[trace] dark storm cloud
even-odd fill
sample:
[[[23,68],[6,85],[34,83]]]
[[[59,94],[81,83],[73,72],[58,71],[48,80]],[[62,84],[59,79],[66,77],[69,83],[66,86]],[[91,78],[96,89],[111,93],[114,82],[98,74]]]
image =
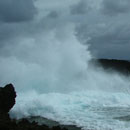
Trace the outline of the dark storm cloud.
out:
[[[110,21],[108,21],[108,23],[102,25],[98,24],[91,26],[87,24],[85,25],[80,25],[77,30],[77,37],[82,41],[90,44],[90,49],[93,55],[100,58],[113,58],[126,59],[130,59],[130,56],[128,55],[130,52],[130,24],[124,21],[123,21],[120,23],[114,23],[114,20],[110,25]],[[87,41],[87,37],[89,37],[90,38],[88,42]]]
[[[53,18],[57,18],[58,17],[58,13],[55,11],[51,11],[48,15],[48,17]]]
[[[80,2],[76,4],[71,7],[71,13],[75,15],[76,15],[80,14],[78,15],[82,14],[80,15],[87,13],[85,12],[89,11],[89,6],[88,8],[87,1],[85,0],[81,0]]]
[[[37,13],[37,10],[34,5],[34,1],[32,0],[0,0],[0,54],[3,54],[4,56],[5,52],[4,48],[11,46],[16,46],[14,45],[19,44],[17,40],[17,43],[15,39],[19,39],[21,37],[26,37],[33,34],[35,31],[35,27],[36,27],[33,23],[35,14]],[[9,51],[5,53],[8,54],[9,52]]]
[[[121,13],[128,13],[126,12],[130,11],[130,0],[103,0],[103,4],[102,11],[105,15],[109,15],[112,16],[117,15]]]
[[[130,54],[129,56],[130,52],[130,43],[124,45],[120,45],[114,44],[115,45],[111,44],[107,44],[106,46],[98,46],[94,44],[94,45],[90,47],[92,53],[98,58],[104,58],[115,59],[119,59],[130,60]]]
[[[33,3],[33,0],[0,0],[0,20],[4,22],[20,22],[25,21],[32,20],[36,12],[36,10]]]
[[[130,1],[128,0],[102,0],[104,1],[100,1],[97,5],[99,6],[91,6],[90,10],[85,12],[81,13],[79,17],[77,15],[77,19],[80,19],[79,22],[76,27],[76,35],[81,42],[85,44],[90,44],[90,50],[93,55],[100,58],[107,58],[130,59],[129,52],[130,54],[130,26],[129,22],[130,18]],[[78,11],[78,5],[75,5],[75,8],[73,7],[71,10],[73,9],[77,9],[77,13]],[[88,3],[86,3],[88,2],[84,3],[84,7],[87,6]],[[97,1],[95,0],[95,4]],[[79,1],[79,5],[80,7],[80,3]]]
[[[59,35],[62,34],[62,27],[68,23],[72,23],[76,27],[75,32],[76,36],[82,43],[86,44],[86,43],[90,44],[90,49],[93,55],[101,58],[105,57],[130,59],[128,55],[130,51],[130,23],[129,25],[130,17],[130,0],[77,0],[70,2],[69,0],[64,2],[57,0],[53,3],[48,0],[38,0],[34,2],[33,0],[0,0],[0,55],[11,55],[11,51],[7,52],[8,48],[12,48],[21,43],[19,42],[23,39],[29,38],[30,39],[34,37],[38,37],[39,34],[44,33],[43,35],[46,35],[48,31],[58,30],[55,35],[58,37],[62,37]],[[36,2],[40,2],[37,5]],[[36,17],[35,17],[36,11],[37,13]]]

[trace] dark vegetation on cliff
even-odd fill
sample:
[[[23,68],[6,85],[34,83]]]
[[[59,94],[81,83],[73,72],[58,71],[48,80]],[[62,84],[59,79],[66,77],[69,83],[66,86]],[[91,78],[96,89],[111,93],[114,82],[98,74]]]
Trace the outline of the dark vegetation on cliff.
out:
[[[112,72],[113,70],[119,73],[123,74],[127,76],[130,75],[130,61],[123,60],[109,59],[94,59],[90,62],[95,64],[100,67],[101,67],[106,71]]]

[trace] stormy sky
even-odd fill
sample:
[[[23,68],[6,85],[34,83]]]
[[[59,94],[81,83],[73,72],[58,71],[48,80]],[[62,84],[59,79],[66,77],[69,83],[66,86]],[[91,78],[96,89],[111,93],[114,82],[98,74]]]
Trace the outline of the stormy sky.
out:
[[[26,60],[25,57],[29,57],[28,52],[38,46],[40,41],[36,42],[34,38],[39,36],[42,33],[46,37],[48,31],[57,30],[56,36],[63,39],[65,34],[62,33],[63,26],[69,23],[73,24],[75,28],[75,34],[78,40],[83,44],[89,44],[89,50],[91,51],[92,55],[98,58],[126,59],[130,60],[130,16],[130,0],[0,0],[0,57],[6,57],[6,58],[15,56],[15,57]],[[69,27],[67,31],[69,32]]]

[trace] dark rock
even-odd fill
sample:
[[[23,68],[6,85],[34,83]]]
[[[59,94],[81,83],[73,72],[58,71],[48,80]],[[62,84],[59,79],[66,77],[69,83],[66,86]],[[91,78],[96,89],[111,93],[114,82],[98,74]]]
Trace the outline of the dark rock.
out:
[[[16,93],[12,84],[10,84],[6,85],[6,86],[2,88],[1,86],[0,89],[0,111],[3,112],[8,113],[12,107],[13,107],[15,103]]]
[[[53,128],[52,126],[52,130],[60,130],[62,129],[58,126],[54,126]]]

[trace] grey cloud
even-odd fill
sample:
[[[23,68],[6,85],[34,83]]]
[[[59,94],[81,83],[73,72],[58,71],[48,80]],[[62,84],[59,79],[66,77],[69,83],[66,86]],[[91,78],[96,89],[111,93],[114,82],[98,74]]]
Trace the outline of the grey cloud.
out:
[[[111,1],[113,0],[105,0],[100,4],[100,8],[96,8],[90,5],[87,0],[83,0],[75,2],[76,3],[71,4],[70,9],[66,11],[66,7],[62,8],[61,4],[60,9],[56,7],[52,7],[52,8],[46,11],[46,9],[42,8],[45,12],[43,16],[42,15],[38,21],[34,21],[37,19],[33,19],[36,10],[33,4],[33,0],[5,0],[0,0],[0,20],[3,22],[0,22],[0,55],[11,55],[11,49],[7,52],[8,48],[12,48],[19,44],[19,39],[38,37],[39,34],[43,33],[43,36],[47,35],[48,32],[56,30],[55,33],[56,36],[61,38],[61,32],[63,32],[62,28],[65,24],[70,23],[74,24],[76,28],[75,33],[77,37],[82,43],[86,43],[87,41],[90,45],[90,50],[92,54],[102,58],[103,57],[119,58],[130,59],[127,52],[130,52],[130,25],[129,23],[130,17],[127,7],[125,11],[124,5],[127,3],[118,4],[122,1],[117,0]],[[22,14],[16,16],[23,18],[20,22],[18,19],[13,19],[8,17],[9,21],[6,19],[9,13],[9,9],[6,13],[1,11],[4,6],[6,11],[8,7],[10,9],[12,8],[9,6],[11,1],[15,1],[17,6],[14,10],[16,10],[19,14],[18,7],[22,11],[23,8],[28,7],[25,11],[21,12]],[[122,13],[122,15],[118,15],[118,17],[111,17],[110,16],[112,12],[104,15],[104,11],[105,11],[111,8],[106,8],[108,5],[106,1],[109,1],[112,5],[119,2],[116,6],[120,8],[124,8],[124,13],[110,6],[113,10],[113,16],[117,14]],[[30,13],[27,11],[31,9],[31,7],[33,11],[32,15],[28,17]],[[24,2],[22,6],[18,5],[18,1]],[[129,3],[128,0],[123,1]],[[12,12],[11,15],[15,15]],[[40,12],[41,15],[43,14]],[[29,2],[27,2],[30,1],[30,5]]]
[[[113,26],[109,27],[109,30],[108,27],[106,31],[106,28],[102,34],[99,30],[99,32],[100,34],[93,37],[93,43],[97,43],[96,42],[100,43],[100,45],[105,44],[103,45],[108,44],[112,44],[112,45],[116,44],[120,45],[118,44],[125,44],[129,42],[130,42],[130,36],[129,38],[130,32],[129,30],[128,32],[128,28],[130,29],[129,25],[118,25],[116,28],[115,26],[113,30]]]
[[[130,20],[130,14],[122,15],[119,17],[113,17],[105,16],[100,13],[97,10],[96,14],[95,12],[90,15],[86,15],[87,19],[89,19],[85,24],[81,23],[77,26],[76,31],[76,35],[81,42],[84,43],[89,43],[90,45],[90,50],[93,55],[99,58],[105,58],[130,59],[129,55],[128,55],[130,51],[130,29],[130,25],[128,21]],[[95,15],[99,16],[95,19]],[[88,42],[88,38],[90,38],[89,40]]]
[[[79,27],[78,31],[76,32],[78,33],[77,36],[80,40],[82,42],[87,42],[87,37],[91,37],[90,38],[88,42],[90,45],[90,50],[93,55],[99,58],[107,58],[124,59],[130,59],[129,53],[130,51],[130,31],[127,30],[130,30],[129,24],[126,25],[125,22],[122,26],[120,25],[116,26],[116,25],[111,26],[107,26],[102,29],[94,26],[88,27],[90,26],[86,25]],[[81,32],[78,32],[79,31]]]
[[[85,0],[81,0],[80,2],[72,6],[71,7],[71,13],[75,15],[79,14],[80,15],[85,14],[88,10],[89,12],[89,6],[87,5],[87,1]]]
[[[117,15],[123,13],[128,13],[126,12],[130,11],[130,1],[128,0],[103,0],[103,4],[102,2],[103,5],[101,9],[102,13],[104,13],[106,15],[112,16]]]
[[[7,42],[9,44],[11,43],[8,41],[14,38],[18,38],[22,36],[26,36],[30,34],[32,35],[34,32],[35,27],[33,23],[34,22],[21,23],[17,22],[19,23],[11,23],[13,24],[5,23],[0,23],[0,45],[3,44],[5,44]]]
[[[34,16],[36,12],[36,8],[34,7],[33,0],[0,0],[0,20],[4,22],[18,22],[27,21],[33,19]]]
[[[53,18],[57,18],[58,17],[58,13],[55,11],[51,11],[48,15],[47,17]]]
[[[129,60],[130,58],[130,54],[129,56],[130,50],[130,42],[124,45],[122,44],[119,45],[117,44],[111,45],[113,44],[107,44],[104,46],[100,46],[94,45],[90,47],[91,52],[97,57],[95,58],[100,58],[119,59]],[[99,51],[100,49],[100,53]]]

